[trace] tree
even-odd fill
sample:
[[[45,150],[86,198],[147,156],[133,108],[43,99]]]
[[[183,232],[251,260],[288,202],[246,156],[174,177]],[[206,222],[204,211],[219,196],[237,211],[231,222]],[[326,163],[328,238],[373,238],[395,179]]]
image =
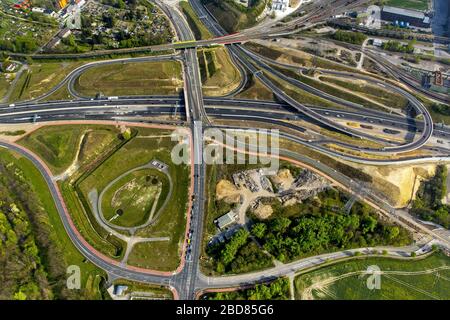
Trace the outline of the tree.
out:
[[[124,131],[123,131],[121,135],[124,140],[130,140],[132,136],[131,130],[132,129],[128,128]]]
[[[358,32],[351,32],[339,30],[332,35],[332,39],[333,38],[339,41],[348,42],[348,43],[361,45],[367,38],[367,36],[362,33]]]
[[[253,225],[251,232],[256,238],[261,239],[263,238],[266,232],[267,228],[267,226],[263,223],[255,223],[257,224]]]
[[[126,8],[125,7],[125,2],[122,0],[118,0],[117,3],[117,8],[122,9]]]
[[[393,226],[388,228],[388,238],[391,240],[395,238],[399,235],[400,231],[398,227],[397,226]]]
[[[285,217],[280,217],[282,218],[277,218],[272,221],[272,231],[280,233],[284,233],[290,225],[291,224],[291,220],[290,219]]]
[[[26,294],[21,291],[19,291],[15,293],[13,297],[14,300],[26,300],[27,297]]]
[[[240,247],[242,247],[247,241],[249,235],[248,231],[244,229],[240,229],[231,239],[229,243],[226,244],[224,249],[221,252],[221,260],[225,266],[232,262],[234,259],[236,254]]]
[[[362,224],[363,226],[363,233],[373,232],[374,231],[376,226],[377,226],[377,220],[370,216],[366,216],[363,220]]]
[[[219,261],[218,263],[217,261],[216,270],[219,273],[224,273],[225,271],[225,267],[223,263]]]
[[[113,28],[115,24],[115,19],[112,15],[108,13],[104,13],[102,19],[105,24],[106,27],[109,28]]]

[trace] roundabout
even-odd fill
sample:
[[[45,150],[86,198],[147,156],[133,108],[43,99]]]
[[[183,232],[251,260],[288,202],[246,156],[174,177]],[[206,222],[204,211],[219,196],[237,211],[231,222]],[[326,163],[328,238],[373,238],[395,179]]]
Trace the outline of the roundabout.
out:
[[[155,221],[163,210],[172,193],[172,182],[166,165],[163,170],[152,164],[154,161],[143,166],[137,167],[126,172],[117,177],[108,184],[100,193],[97,201],[97,205],[99,216],[103,223],[113,228],[121,230],[127,230],[133,233],[137,229],[143,228]]]

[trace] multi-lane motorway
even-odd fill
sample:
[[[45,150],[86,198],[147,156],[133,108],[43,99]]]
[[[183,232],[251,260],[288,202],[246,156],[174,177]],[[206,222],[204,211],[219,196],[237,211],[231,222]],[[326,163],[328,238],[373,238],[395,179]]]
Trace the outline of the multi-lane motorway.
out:
[[[305,84],[285,76],[239,45],[227,45],[233,61],[237,61],[269,88],[284,102],[256,101],[222,98],[204,98],[195,48],[186,48],[181,54],[130,59],[124,59],[119,62],[177,59],[182,62],[185,87],[184,97],[122,97],[116,100],[91,100],[86,98],[73,101],[38,103],[31,101],[0,109],[0,123],[48,122],[62,120],[104,120],[127,121],[136,123],[149,121],[149,117],[159,115],[172,115],[176,112],[184,112],[186,118],[167,122],[189,127],[191,131],[191,150],[193,158],[193,177],[191,194],[195,195],[188,212],[188,219],[192,233],[190,245],[184,244],[181,267],[172,274],[159,273],[125,266],[99,253],[82,238],[72,221],[54,179],[45,164],[35,155],[28,150],[12,143],[0,142],[0,146],[20,153],[32,161],[41,172],[46,180],[68,235],[75,245],[85,257],[107,272],[113,278],[119,277],[139,281],[167,285],[174,289],[182,299],[192,299],[199,290],[210,287],[223,287],[247,284],[295,272],[322,262],[325,257],[313,257],[288,265],[279,266],[265,272],[232,277],[207,277],[199,270],[204,215],[205,179],[206,166],[202,160],[203,138],[203,129],[213,125],[210,118],[257,121],[279,126],[303,133],[310,129],[283,120],[313,120],[317,123],[350,135],[368,138],[373,136],[351,130],[336,120],[340,119],[421,133],[419,138],[405,144],[389,144],[383,149],[363,149],[364,152],[390,154],[408,151],[423,147],[432,135],[445,139],[450,135],[450,129],[443,127],[433,131],[433,123],[426,109],[414,96],[402,89],[390,88],[406,97],[421,116],[421,120],[362,109],[345,101],[336,101],[355,110],[327,110],[298,103],[274,84],[264,73],[268,72],[300,87]],[[375,195],[359,194],[363,188],[357,182],[329,167],[312,159],[280,148],[280,154],[289,159],[315,167],[323,174],[374,204],[393,219],[407,225],[440,241],[445,245],[450,245],[449,240],[429,230],[405,213],[401,214]],[[319,142],[313,142],[300,138],[294,134],[283,132],[282,137],[304,145],[326,154],[364,163],[389,164],[447,160],[446,145],[439,149],[440,157],[406,157],[402,160],[368,159],[346,155],[328,149]],[[204,43],[219,43],[240,42],[245,37],[267,35],[256,28],[238,35],[227,36],[214,19],[197,0],[189,1],[205,24],[218,38]],[[173,23],[179,41],[193,40],[193,35],[183,15],[175,9],[158,0],[156,2]],[[116,63],[116,60],[88,64],[76,69],[46,96],[67,84],[71,93],[78,97],[73,81],[84,71],[100,63]],[[295,23],[314,23],[330,14],[325,10],[297,19]],[[338,259],[348,256],[349,251],[326,255],[326,259]],[[391,249],[389,254],[409,253],[410,249]],[[352,148],[337,139],[329,141]],[[345,8],[344,1],[338,1],[340,7]],[[279,28],[274,30],[281,32],[286,29]],[[315,92],[325,97],[324,92]],[[189,260],[185,256],[189,250]]]

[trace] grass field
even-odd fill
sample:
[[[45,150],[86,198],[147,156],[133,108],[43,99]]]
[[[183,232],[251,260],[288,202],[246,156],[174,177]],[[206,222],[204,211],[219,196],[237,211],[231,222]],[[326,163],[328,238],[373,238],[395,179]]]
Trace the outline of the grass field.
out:
[[[428,9],[428,4],[431,0],[386,0],[385,3],[387,5],[397,7],[406,8],[410,9],[421,10],[423,11]]]
[[[304,83],[321,91],[342,99],[359,104],[368,108],[381,110],[385,110],[382,106],[378,105],[373,102],[366,99],[360,94],[355,94],[351,91],[345,91],[335,87],[329,85],[324,82],[318,81],[310,77],[304,76],[303,74],[295,72],[292,70],[275,66],[272,67],[276,70],[291,78],[298,80],[303,83]],[[315,97],[319,98],[318,96]]]
[[[276,77],[271,74],[264,72],[267,77],[276,85],[284,90],[286,94],[287,94],[299,102],[308,105],[312,105],[320,107],[328,108],[341,109],[345,109],[345,107],[316,96],[306,91],[296,87],[288,83],[287,82]]]
[[[75,98],[68,92],[67,86],[63,86],[63,87],[59,89],[41,101],[50,101],[67,100],[71,100]]]
[[[88,169],[95,164],[96,159],[103,156],[107,152],[112,149],[120,143],[118,136],[120,131],[111,126],[91,125],[74,125],[72,126],[50,126],[42,127],[21,139],[19,143],[30,149],[43,159],[55,175],[63,172],[73,163],[78,152],[78,146],[80,146],[78,157],[78,165],[80,169],[74,172],[70,180],[59,181],[58,183],[67,206],[78,229],[86,240],[99,250],[112,257],[116,257],[121,255],[124,243],[106,233],[95,221],[89,211],[86,210],[77,195],[77,188],[76,181],[83,171]]]
[[[59,128],[50,126],[42,128],[32,134],[25,137],[20,141],[21,144],[37,153],[49,166],[53,173],[57,174],[63,171],[70,165],[75,158],[80,141],[80,137],[86,128],[80,126],[74,127],[59,127]]]
[[[5,73],[0,73],[0,100],[6,95],[10,86],[10,81],[7,80],[5,76]]]
[[[118,176],[136,167],[144,165],[152,160],[157,159],[169,165],[169,172],[174,182],[172,197],[157,221],[153,224],[139,231],[137,235],[153,237],[170,237],[170,241],[151,244],[150,259],[145,260],[145,267],[152,268],[162,268],[161,260],[169,262],[164,266],[164,270],[173,270],[179,265],[179,246],[182,241],[184,234],[186,217],[187,193],[189,182],[189,167],[182,165],[176,165],[172,164],[170,152],[176,142],[171,142],[170,131],[145,128],[136,128],[138,134],[107,159],[80,183],[80,190],[86,200],[91,189],[103,190],[107,184]],[[147,244],[135,246],[131,253],[129,263],[135,263],[134,256],[147,253]],[[154,254],[154,247],[163,246],[162,250],[157,250],[162,256]],[[164,190],[161,195],[164,196]]]
[[[323,58],[318,57],[302,51],[290,49],[286,49],[279,47],[261,45],[261,44],[253,42],[247,42],[244,46],[253,51],[261,55],[274,60],[284,63],[293,64],[297,64],[305,67],[312,68],[312,67],[326,69],[331,69],[341,71],[356,72],[356,70],[350,67],[340,64],[334,62]]]
[[[250,99],[255,100],[275,100],[274,95],[267,87],[262,84],[260,80],[252,76],[249,76],[249,80],[247,84],[243,89],[243,90],[236,95],[236,98]]]
[[[105,192],[102,204],[103,213],[104,217],[112,223],[116,225],[128,227],[137,226],[145,223],[148,219],[155,201],[163,202],[167,194],[162,194],[162,185],[169,183],[166,176],[155,169],[141,169],[130,173],[120,179],[109,188]]]
[[[211,39],[213,36],[203,23],[201,22],[191,6],[188,1],[180,1],[179,4],[188,22],[190,27],[194,34],[196,40],[207,39]]]
[[[73,161],[76,151],[71,151],[71,156],[63,152],[53,151],[63,149],[63,144],[58,137],[58,132],[62,132],[67,141],[79,141],[83,135],[79,157],[79,168],[72,174],[71,179],[58,182],[67,206],[76,226],[87,241],[100,251],[114,258],[120,258],[126,245],[113,236],[109,235],[96,221],[92,214],[88,198],[88,193],[95,188],[99,193],[111,181],[125,172],[148,163],[153,159],[157,159],[169,165],[169,173],[174,183],[172,196],[164,210],[155,223],[139,231],[139,235],[153,237],[170,237],[170,241],[152,244],[151,248],[137,246],[132,252],[130,258],[132,263],[134,256],[150,254],[151,258],[144,261],[145,266],[149,268],[161,268],[165,270],[173,270],[178,266],[180,259],[180,245],[184,239],[189,181],[189,167],[185,165],[176,165],[172,164],[170,152],[175,144],[170,137],[171,131],[147,128],[132,128],[133,134],[130,140],[124,141],[118,138],[119,130],[112,126],[90,125],[74,125],[65,127],[58,126],[41,128],[19,141],[30,148],[43,158],[51,167],[57,163],[60,170],[67,168]],[[163,183],[161,194],[163,200],[168,193],[169,183]],[[50,146],[45,148],[35,141],[49,141]],[[160,173],[153,172],[154,176],[158,173],[161,180],[168,179]],[[160,201],[157,207],[158,211],[164,201]],[[160,263],[165,260],[168,264]],[[154,255],[158,251],[161,255]]]
[[[100,152],[101,152],[117,139],[119,131],[111,127],[99,126],[93,126],[75,125],[73,126],[49,126],[43,127],[21,139],[19,143],[33,151],[41,157],[48,165],[54,174],[59,174],[69,167],[75,159],[80,145],[81,149],[79,158],[80,162],[87,162],[91,160]],[[81,140],[83,135],[85,139],[83,144]]]
[[[101,294],[99,287],[101,280],[105,275],[103,271],[85,259],[72,243],[65,230],[53,201],[52,196],[44,179],[36,167],[27,159],[15,153],[4,150],[0,151],[0,159],[7,162],[13,163],[19,167],[24,174],[24,178],[32,185],[35,194],[47,211],[49,224],[52,226],[53,236],[56,243],[63,253],[63,259],[67,265],[76,265],[80,267],[81,275],[81,285],[80,298],[83,297],[90,299],[101,299]]]
[[[203,90],[204,95],[211,96],[221,96],[230,92],[238,87],[240,83],[240,74],[238,70],[231,61],[229,54],[225,48],[216,48],[212,49],[202,49],[198,50],[198,56],[201,78],[202,78]]]
[[[38,97],[46,93],[61,81],[74,69],[82,64],[82,62],[77,61],[73,62],[54,62],[32,63],[29,67],[29,72],[23,72],[16,85],[10,97],[9,101],[13,102],[16,101],[26,100]]]
[[[342,80],[331,77],[325,77],[319,77],[326,82],[332,83],[356,93],[357,93],[373,100],[383,104],[386,106],[394,108],[402,109],[406,107],[408,103],[407,99],[399,94],[379,88],[375,86],[369,85],[363,82],[357,83],[355,82]]]
[[[144,283],[136,282],[124,279],[120,279],[113,281],[114,285],[124,285],[128,287],[124,294],[130,293],[133,297],[133,299],[165,299],[163,300],[173,299],[173,295],[171,291],[165,287],[161,286]]]
[[[338,263],[315,270],[298,276],[295,281],[296,295],[297,299],[347,299],[351,300],[360,299],[366,300],[429,299],[450,299],[450,258],[441,253],[436,253],[431,256],[421,260],[398,260],[386,258],[366,258]],[[380,289],[369,290],[367,286],[368,275],[364,273],[369,266],[378,266],[381,271],[388,272],[381,275]]]
[[[166,61],[162,62],[154,62],[126,63],[107,65],[90,68],[81,75],[77,80],[75,86],[76,90],[81,94],[87,96],[94,96],[100,92],[105,95],[153,95],[157,94],[164,95],[176,94],[183,85],[181,73],[181,63],[172,61]]]
[[[162,270],[171,271],[176,269],[180,262],[181,246],[184,240],[184,234],[186,226],[186,217],[188,202],[188,190],[190,182],[189,171],[189,167],[182,165],[176,165],[169,163],[169,173],[174,184],[173,187],[172,195],[167,205],[155,223],[144,229],[138,231],[137,235],[141,236],[160,237],[169,237],[171,241],[138,244],[131,253],[127,263],[150,268],[157,268]],[[147,258],[142,259],[143,255]]]
[[[244,6],[229,0],[221,1],[206,0],[204,2],[207,8],[227,32],[232,33],[253,26],[257,23],[256,19],[263,11],[269,1],[265,0],[257,0],[249,2],[252,6],[249,8],[244,8]]]

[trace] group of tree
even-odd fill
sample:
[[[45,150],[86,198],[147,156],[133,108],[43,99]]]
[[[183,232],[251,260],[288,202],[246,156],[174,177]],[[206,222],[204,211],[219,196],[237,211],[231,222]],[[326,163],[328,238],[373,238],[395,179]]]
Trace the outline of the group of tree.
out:
[[[450,116],[450,106],[448,105],[441,104],[437,103],[434,103],[432,106],[432,110],[435,112],[439,113],[443,115]]]
[[[33,21],[39,22],[42,23],[51,24],[56,26],[58,23],[55,18],[45,14],[37,12],[31,12],[29,16],[29,18]]]
[[[124,0],[102,0],[101,3],[107,5],[120,9],[124,9],[126,6],[126,4]]]
[[[102,20],[105,25],[106,28],[112,28],[114,27],[116,22],[116,17],[115,19],[114,15],[109,12],[104,12],[102,16]]]
[[[414,46],[416,41],[414,40],[409,41],[406,45],[401,43],[401,42],[394,40],[390,40],[388,41],[383,43],[382,45],[382,49],[394,52],[409,53],[413,53],[414,51]]]
[[[0,299],[59,299],[78,298],[80,293],[66,288],[66,264],[63,259],[62,249],[58,246],[46,211],[23,172],[14,163],[6,163],[0,160],[0,216],[0,264],[2,272],[0,272]]]
[[[400,246],[409,244],[411,240],[410,234],[404,229],[377,219],[377,215],[372,208],[365,204],[356,202],[348,213],[342,211],[348,199],[348,195],[333,188],[329,188],[315,196],[304,200],[300,203],[288,206],[283,206],[277,201],[269,201],[272,199],[260,199],[271,205],[273,210],[272,218],[261,220],[250,213],[250,217],[253,222],[249,232],[241,228],[232,238],[225,242],[207,247],[207,254],[212,258],[216,272],[221,273],[241,273],[271,267],[273,258],[283,262],[288,262],[306,256],[341,250],[371,246],[388,245]]]
[[[149,3],[133,1],[127,1],[127,8],[118,13],[113,9],[109,9],[101,14],[101,20],[104,26],[112,31],[107,34],[100,30],[93,31],[92,24],[95,22],[93,17],[85,13],[81,15],[81,33],[74,38],[75,41],[68,39],[62,42],[66,45],[64,51],[79,52],[85,51],[89,47],[93,50],[98,47],[115,48],[129,48],[156,45],[165,43],[173,36],[169,24],[163,17],[157,16],[148,20],[142,25],[140,29],[134,29],[134,25],[130,25],[130,29],[117,28],[119,21],[131,21],[137,23],[143,21],[145,15],[152,16],[154,7]],[[117,7],[117,1],[111,0],[102,2]],[[135,5],[128,5],[131,3]]]
[[[208,255],[213,258],[215,271],[221,274],[226,273],[242,273],[260,269],[271,266],[272,264],[272,259],[260,249],[256,243],[249,238],[250,233],[246,230],[242,228],[237,231],[231,238],[230,240],[224,243],[219,243],[208,247],[207,250]]]
[[[362,33],[358,32],[354,32],[338,30],[333,34],[332,33],[332,38],[336,40],[345,42],[353,44],[361,45],[367,38],[367,36]]]
[[[78,53],[83,51],[79,45],[77,43],[74,35],[72,34],[71,34],[65,38],[62,39],[62,43],[63,43],[68,46],[71,47],[73,52]]]
[[[330,201],[328,205],[324,204],[320,210],[311,210],[305,213],[308,207],[303,207],[302,213],[298,212],[291,216],[277,216],[271,220],[259,221],[252,226],[251,233],[263,247],[267,251],[279,261],[286,262],[305,256],[346,249],[360,247],[383,245],[404,245],[410,243],[410,237],[406,231],[397,226],[379,222],[376,216],[368,206],[358,204],[356,209],[347,214],[333,209],[335,201]]]
[[[447,174],[447,167],[444,165],[439,165],[436,169],[435,175],[429,179],[421,183],[416,194],[416,198],[413,202],[412,211],[414,214],[427,221],[431,221],[441,225],[446,228],[450,228],[450,205],[442,203],[442,200],[445,196],[447,192],[446,184]]]
[[[210,300],[289,300],[289,280],[286,278],[279,278],[274,281],[270,283],[266,284],[258,284],[253,288],[250,289],[225,292],[210,293],[206,295],[206,298]]]
[[[36,41],[33,37],[28,35],[23,35],[25,36],[18,36],[15,38],[11,40],[7,40],[7,39],[0,40],[0,51],[6,51],[20,53],[30,53],[36,50],[37,50],[38,46]]]

